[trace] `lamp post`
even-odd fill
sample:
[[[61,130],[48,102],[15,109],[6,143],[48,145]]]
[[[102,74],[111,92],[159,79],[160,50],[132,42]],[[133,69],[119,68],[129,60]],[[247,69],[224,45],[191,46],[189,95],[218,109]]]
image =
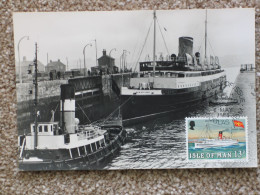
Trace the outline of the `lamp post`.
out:
[[[23,39],[27,38],[27,40],[29,40],[29,36],[24,36],[21,38],[20,39],[18,43],[18,52],[19,66],[19,80],[21,84],[22,82],[22,71],[20,61],[20,43]]]
[[[111,53],[114,49],[116,52],[116,48],[114,48],[110,50],[109,55],[111,58]]]
[[[97,42],[95,38],[94,40],[91,40],[95,42],[95,46],[96,54],[96,67],[97,65]]]
[[[123,71],[123,61],[124,51],[123,53],[120,57],[120,64],[121,74]]]
[[[123,64],[123,59],[124,51],[123,53],[120,57],[120,70],[121,68],[120,72],[121,70],[121,74],[122,88],[124,86],[123,79],[123,72],[122,68]]]
[[[130,55],[130,52],[126,50],[123,50],[123,61],[124,69],[125,71],[126,61],[126,53],[129,53]]]
[[[124,86],[124,83],[123,74],[125,70],[124,71],[125,65],[125,59],[126,53],[127,51],[130,55],[130,52],[126,50],[123,50],[123,53],[120,57],[120,67],[123,69],[121,73],[122,79],[122,86]]]
[[[66,57],[67,67],[67,71],[69,71],[68,58],[69,57]]]
[[[116,52],[116,48],[114,48],[110,50],[109,55],[110,59],[110,63],[109,64],[111,68],[111,60],[112,62],[111,57],[111,53],[114,49]],[[113,70],[113,66],[112,69]],[[113,71],[113,72],[114,72],[115,71]]]
[[[85,59],[85,49],[88,45],[91,46],[93,45],[89,43],[90,44],[85,45],[84,50],[83,48],[84,61],[84,76],[86,76],[85,72],[86,68]]]

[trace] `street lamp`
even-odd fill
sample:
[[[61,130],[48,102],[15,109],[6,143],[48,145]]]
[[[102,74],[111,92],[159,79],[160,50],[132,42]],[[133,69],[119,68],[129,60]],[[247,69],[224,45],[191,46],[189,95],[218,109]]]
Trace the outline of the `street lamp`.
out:
[[[110,50],[109,55],[111,58],[111,53],[114,49],[116,52],[116,48],[114,48]]]
[[[121,73],[122,79],[122,86],[124,86],[124,82],[123,73],[125,72],[124,67],[125,69],[125,63],[126,53],[127,51],[130,55],[130,52],[126,50],[123,50],[123,53],[120,57],[120,67],[123,69]]]
[[[126,64],[126,53],[129,53],[130,55],[130,52],[126,50],[123,50],[123,59],[124,71],[126,67],[125,68]]]
[[[109,64],[111,69],[111,60],[112,62],[111,57],[111,53],[114,49],[116,52],[116,48],[114,48],[110,50],[109,55],[110,59],[110,63]],[[112,71],[114,74],[113,68],[112,66]]]
[[[23,39],[27,38],[27,40],[29,40],[29,36],[24,36],[21,38],[20,39],[18,43],[18,52],[19,66],[19,80],[21,84],[22,82],[22,73],[20,61],[20,50],[19,46],[20,48],[20,43]]]
[[[97,43],[96,39],[90,41],[94,41],[95,43],[96,56],[96,67],[97,65]]]
[[[122,69],[123,65],[123,60],[124,52],[120,57],[120,67],[121,71],[120,69],[121,73],[123,72],[123,67]]]
[[[84,50],[83,48],[84,61],[84,76],[86,76],[85,72],[86,68],[85,59],[85,48],[89,45],[91,48],[92,44],[88,43],[90,44],[85,45]]]

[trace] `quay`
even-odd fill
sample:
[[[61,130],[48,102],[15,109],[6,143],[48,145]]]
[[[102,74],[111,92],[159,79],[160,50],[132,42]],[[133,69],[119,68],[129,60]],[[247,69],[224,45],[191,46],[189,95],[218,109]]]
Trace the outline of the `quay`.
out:
[[[255,68],[246,69],[242,66],[239,74],[236,79],[235,84],[231,93],[231,98],[239,100],[237,105],[233,105],[233,113],[237,113],[235,117],[242,117],[246,116],[248,121],[247,132],[247,140],[248,146],[247,144],[248,150],[248,151],[250,151],[249,157],[250,155],[249,161],[257,165],[257,151],[255,147],[257,144],[257,139],[255,135],[257,134],[256,123],[256,91]]]

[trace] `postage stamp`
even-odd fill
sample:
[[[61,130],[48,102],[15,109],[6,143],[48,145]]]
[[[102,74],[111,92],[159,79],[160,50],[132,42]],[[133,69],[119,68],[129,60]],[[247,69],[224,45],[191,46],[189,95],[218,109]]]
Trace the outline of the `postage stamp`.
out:
[[[248,149],[247,128],[248,124],[247,117],[240,117],[234,118],[230,117],[204,118],[195,118],[186,118],[186,132],[187,154],[187,161],[192,161],[247,161],[248,157]]]

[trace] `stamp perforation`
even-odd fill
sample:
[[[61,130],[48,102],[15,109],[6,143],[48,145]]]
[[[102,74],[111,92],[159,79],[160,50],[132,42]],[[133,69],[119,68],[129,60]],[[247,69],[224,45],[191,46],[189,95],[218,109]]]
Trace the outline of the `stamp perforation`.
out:
[[[186,141],[186,162],[195,162],[206,163],[211,162],[209,163],[220,162],[248,162],[249,147],[248,146],[248,117],[246,116],[240,116],[235,118],[231,117],[186,117],[185,120]],[[189,157],[189,146],[188,127],[188,121],[192,119],[195,120],[215,120],[235,120],[244,119],[245,121],[244,128],[245,132],[246,150],[246,158],[242,159],[235,158],[231,159],[207,159],[209,158],[201,159],[194,159],[190,160]]]

